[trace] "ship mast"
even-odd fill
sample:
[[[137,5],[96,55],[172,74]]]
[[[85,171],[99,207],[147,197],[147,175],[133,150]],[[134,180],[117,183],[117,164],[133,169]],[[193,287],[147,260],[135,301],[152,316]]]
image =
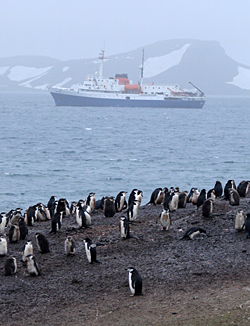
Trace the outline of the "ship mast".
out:
[[[99,74],[99,78],[101,79],[103,78],[102,74],[103,76],[103,65],[104,59],[111,59],[109,58],[105,58],[104,56],[104,52],[106,51],[102,50],[101,49],[101,53],[99,53],[99,60],[101,60]]]
[[[101,50],[101,53],[99,53],[99,60],[101,60],[99,74],[99,78],[102,79],[103,67],[104,54],[104,50]]]
[[[143,75],[144,63],[144,50],[143,48],[142,55],[142,64],[140,70],[141,68],[141,77],[140,86],[142,90],[143,79]]]

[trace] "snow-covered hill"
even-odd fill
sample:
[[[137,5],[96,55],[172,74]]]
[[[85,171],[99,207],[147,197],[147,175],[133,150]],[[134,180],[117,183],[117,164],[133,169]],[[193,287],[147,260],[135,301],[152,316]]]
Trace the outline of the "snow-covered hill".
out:
[[[217,41],[183,40],[170,40],[158,42],[144,47],[144,83],[167,84],[179,84],[181,88],[190,88],[189,81],[193,82],[208,95],[250,95],[250,67],[239,63],[235,61],[226,55],[224,50]],[[53,85],[67,87],[75,87],[82,83],[87,74],[93,74],[99,70],[99,62],[97,58],[78,60],[62,61],[50,58],[37,56],[16,56],[18,57],[0,58],[0,90],[46,90],[48,85]],[[127,73],[131,82],[136,83],[140,80],[140,70],[142,59],[142,47],[133,51],[112,55],[107,54],[109,59],[105,60],[103,75],[108,77],[113,76],[117,73]]]

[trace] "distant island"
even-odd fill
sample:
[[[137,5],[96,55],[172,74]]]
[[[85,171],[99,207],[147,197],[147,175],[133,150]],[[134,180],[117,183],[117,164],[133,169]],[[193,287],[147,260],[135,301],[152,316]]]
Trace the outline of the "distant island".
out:
[[[127,73],[130,79],[133,83],[137,83],[140,78],[140,70],[142,51],[143,48],[145,55],[144,76],[144,83],[165,84],[178,84],[184,88],[190,88],[189,82],[191,81],[202,89],[206,95],[250,95],[250,67],[239,63],[227,56],[225,52],[218,41],[204,41],[189,39],[177,39],[157,42],[137,49],[129,52],[111,55],[107,51],[107,55],[109,59],[105,60],[103,75],[107,77],[113,76],[117,73]],[[83,80],[87,74],[94,74],[98,69],[98,53],[96,58],[63,61],[43,56],[19,56],[4,58],[0,58],[0,91],[45,91],[49,85],[74,88],[75,86],[83,83]]]

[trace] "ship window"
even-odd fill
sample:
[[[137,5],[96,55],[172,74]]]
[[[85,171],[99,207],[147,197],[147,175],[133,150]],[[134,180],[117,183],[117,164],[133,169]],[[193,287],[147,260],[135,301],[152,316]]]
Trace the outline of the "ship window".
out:
[[[128,97],[127,95],[126,100],[129,101],[130,99],[129,95]]]

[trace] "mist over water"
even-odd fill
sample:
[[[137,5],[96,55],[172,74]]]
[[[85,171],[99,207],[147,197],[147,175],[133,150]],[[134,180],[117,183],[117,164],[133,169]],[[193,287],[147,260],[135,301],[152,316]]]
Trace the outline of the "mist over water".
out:
[[[162,109],[140,108],[94,108],[56,107],[49,93],[23,93],[1,92],[0,97],[1,126],[0,137],[1,154],[0,159],[0,212],[20,207],[24,209],[39,202],[47,203],[51,195],[66,198],[70,201],[85,199],[89,192],[95,192],[97,200],[106,194],[116,196],[121,189],[129,192],[134,188],[142,189],[144,196],[142,205],[147,203],[153,190],[158,187],[178,187],[182,190],[188,190],[192,187],[212,189],[216,180],[220,180],[224,186],[228,179],[234,179],[237,185],[241,180],[250,179],[250,153],[249,149],[250,139],[250,97],[208,98],[203,109]]]

